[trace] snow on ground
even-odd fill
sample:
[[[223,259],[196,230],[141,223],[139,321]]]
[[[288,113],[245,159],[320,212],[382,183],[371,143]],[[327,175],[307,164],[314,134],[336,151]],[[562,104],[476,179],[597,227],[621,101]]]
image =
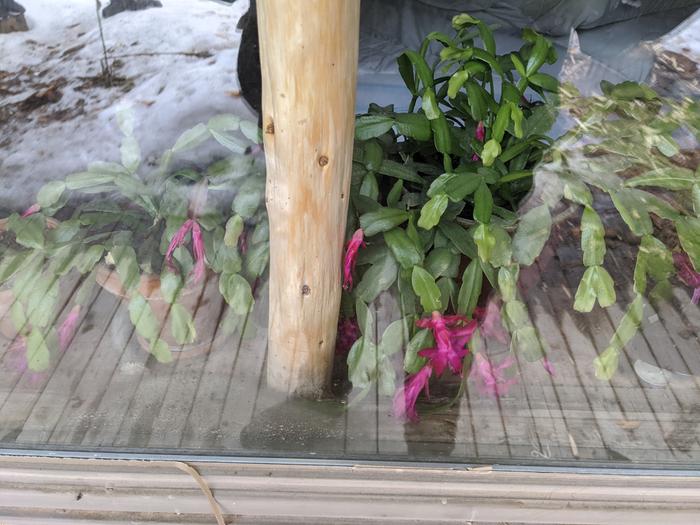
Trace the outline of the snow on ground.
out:
[[[118,109],[133,107],[137,124],[136,132],[145,158],[158,158],[183,131],[217,114],[233,113],[256,120],[239,95],[235,69],[240,33],[235,26],[249,5],[246,0],[228,6],[207,0],[162,0],[164,7],[134,12],[128,11],[102,21],[109,55],[115,60],[114,74],[122,78],[111,87],[100,85],[102,50],[96,16],[94,0],[24,0],[30,32],[0,35],[0,180],[0,207],[19,209],[33,201],[36,190],[45,182],[85,169],[86,165],[97,160],[118,161],[120,136],[115,117]]]

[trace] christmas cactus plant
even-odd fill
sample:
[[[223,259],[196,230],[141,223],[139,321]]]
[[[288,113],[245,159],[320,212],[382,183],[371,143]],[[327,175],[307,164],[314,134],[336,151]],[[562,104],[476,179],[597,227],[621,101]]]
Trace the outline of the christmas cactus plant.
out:
[[[519,226],[518,205],[532,188],[533,170],[553,141],[547,134],[557,113],[545,96],[558,90],[558,80],[540,71],[542,65],[556,61],[554,49],[545,38],[531,30],[524,31],[521,50],[503,55],[497,53],[494,37],[488,25],[466,14],[453,18],[454,34],[430,33],[419,51],[408,51],[398,59],[402,77],[413,98],[407,113],[371,105],[368,114],[357,117],[350,222],[355,231],[345,265],[346,289],[351,289],[350,273],[357,265],[356,286],[345,297],[344,317],[357,320],[361,334],[348,354],[349,377],[355,388],[365,390],[375,381],[386,395],[395,390],[395,374],[390,362],[391,355],[405,349],[406,386],[397,392],[397,412],[414,416],[415,399],[430,379],[448,372],[462,374],[467,342],[480,334],[477,305],[487,285],[500,291],[504,302],[503,319],[511,334],[511,347],[532,361],[545,357],[537,334],[516,291],[519,264],[531,264],[548,236],[551,219],[545,207],[529,212],[526,227]],[[393,290],[400,299],[401,318],[388,326],[383,335],[375,336],[376,321],[370,305],[385,290]],[[490,386],[508,384],[504,368],[479,361],[482,378]],[[431,46],[440,46],[439,60],[429,65]]]
[[[0,283],[10,299],[7,314],[14,326],[14,337],[26,350],[27,366],[34,371],[46,370],[56,349],[65,349],[74,335],[80,313],[85,311],[94,281],[128,301],[128,313],[141,344],[161,362],[172,361],[174,352],[212,334],[199,334],[194,316],[205,281],[218,280],[218,291],[228,305],[222,328],[230,331],[243,322],[252,307],[254,288],[267,266],[269,250],[267,221],[264,209],[264,165],[259,157],[261,136],[256,124],[228,115],[219,116],[182,134],[154,167],[142,162],[140,149],[135,138],[133,116],[129,111],[117,115],[122,134],[121,163],[95,162],[87,170],[47,184],[38,192],[37,203],[20,215],[16,213],[4,220],[0,258]],[[205,168],[173,168],[176,156],[213,138],[233,154]],[[62,282],[79,283],[66,308],[60,299]],[[70,312],[59,320],[61,310]]]
[[[696,100],[661,97],[648,86],[632,82],[625,82],[615,85],[603,81],[600,96],[583,97],[572,85],[564,85],[561,91],[561,107],[576,123],[555,145],[551,152],[551,160],[541,166],[542,171],[556,176],[551,178],[545,204],[551,207],[563,199],[583,208],[580,222],[582,262],[586,268],[575,295],[574,310],[590,313],[596,303],[604,309],[617,302],[616,284],[604,266],[607,245],[605,227],[597,210],[598,204],[608,201],[626,227],[636,262],[630,270],[633,287],[633,297],[609,345],[595,360],[596,374],[600,379],[609,379],[615,374],[621,352],[637,331],[642,321],[646,301],[669,297],[672,279],[676,278],[694,289],[692,301],[698,303],[700,279],[700,188],[700,103]]]

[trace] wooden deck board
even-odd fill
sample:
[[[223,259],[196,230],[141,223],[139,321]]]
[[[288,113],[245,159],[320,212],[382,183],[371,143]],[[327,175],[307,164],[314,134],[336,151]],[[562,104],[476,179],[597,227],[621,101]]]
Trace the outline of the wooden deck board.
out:
[[[0,436],[2,440],[9,438],[16,441],[22,433],[25,423],[41,394],[46,388],[64,360],[69,361],[75,359],[75,354],[52,350],[49,368],[42,372],[33,372],[26,367],[25,350],[19,350],[20,354],[16,356],[22,364],[20,368],[10,372],[9,377],[11,389],[2,389],[4,396],[0,410],[0,420],[3,426]],[[59,307],[54,322],[65,314],[69,308],[72,296],[81,281],[81,277],[76,274],[70,274],[60,289],[58,301]]]
[[[564,290],[543,278],[543,263],[539,260],[532,269],[534,282],[538,283],[527,295],[526,299],[534,325],[547,346],[548,356],[554,369],[554,375],[549,378],[551,386],[546,383],[542,384],[543,402],[548,404],[557,421],[563,422],[566,433],[566,438],[559,432],[559,444],[563,440],[563,447],[568,448],[574,458],[600,460],[607,457],[600,432],[590,403],[587,396],[566,338],[561,329],[556,308],[561,308],[559,300],[556,304],[549,298],[554,294],[563,293],[565,301],[569,299]],[[583,411],[583,417],[571,418],[568,412],[573,405]],[[545,257],[551,257],[554,253],[545,251]]]
[[[128,446],[140,448],[147,447],[152,437],[154,424],[169,393],[172,382],[179,364],[189,358],[185,357],[164,365],[150,360],[142,375],[141,380],[122,422],[118,433],[114,441],[114,446]],[[204,299],[214,293],[218,293],[218,279],[209,278],[198,299],[198,305],[193,313],[193,317],[196,325],[199,317],[212,313],[208,310],[199,306]],[[184,382],[180,381],[175,387],[179,398],[187,393]],[[172,421],[165,434],[177,434],[181,432],[180,427],[175,426]],[[214,334],[197,334],[205,341]],[[220,308],[213,311],[217,316]],[[183,351],[181,347],[173,352]]]
[[[321,412],[317,422],[331,421],[332,432],[296,452],[321,453],[335,456],[434,459],[454,461],[509,461],[542,463],[581,460],[675,464],[700,460],[700,444],[697,439],[700,390],[691,378],[683,386],[653,387],[640,380],[632,368],[636,359],[686,374],[699,371],[697,330],[700,326],[700,311],[688,302],[687,291],[676,288],[674,301],[647,306],[641,332],[629,345],[618,375],[608,384],[594,378],[592,358],[604,348],[629,296],[629,282],[620,287],[621,304],[585,317],[571,312],[576,273],[555,257],[554,268],[533,267],[522,276],[535,284],[523,294],[533,322],[543,336],[555,374],[550,377],[540,362],[530,363],[517,356],[518,382],[508,394],[496,399],[478,392],[472,379],[467,382],[467,392],[452,408],[424,415],[419,424],[401,422],[392,415],[392,396],[381,397],[374,389],[364,400],[328,420]],[[264,384],[264,366],[266,351],[267,295],[264,288],[258,291],[256,314],[250,317],[244,334],[215,338],[210,353],[161,365],[138,347],[124,306],[118,299],[99,289],[69,350],[59,358],[43,382],[31,384],[29,375],[4,371],[0,378],[0,389],[3,444],[62,446],[105,447],[128,450],[184,450],[239,454],[284,451],[284,446],[272,438],[258,448],[255,440],[242,443],[241,434],[252,422],[286,408],[285,402]],[[401,314],[396,303],[389,296],[379,301],[378,333]],[[442,404],[457,392],[458,378],[446,378],[433,395]],[[489,341],[484,352],[497,362],[508,353],[506,348]],[[317,413],[315,406],[295,413],[302,419]],[[394,366],[398,382],[402,376],[402,361],[397,357]],[[2,363],[10,362],[6,343]],[[285,432],[295,432],[293,423]]]
[[[258,303],[253,311],[243,335],[233,368],[226,383],[227,392],[222,404],[221,418],[218,424],[218,431],[215,436],[214,447],[226,450],[241,450],[240,436],[242,431],[251,420],[254,413],[255,403],[261,383],[260,380],[265,370],[263,365],[265,360],[267,348],[267,337],[268,303],[267,282],[259,295]]]
[[[31,412],[24,423],[22,431],[18,438],[19,443],[48,443],[55,426],[60,421],[73,392],[85,376],[85,370],[94,353],[99,351],[100,341],[106,328],[109,324],[115,308],[112,301],[102,296],[108,293],[95,285],[93,298],[81,313],[74,337],[44,388],[38,391],[39,396]],[[105,311],[96,311],[103,307]]]

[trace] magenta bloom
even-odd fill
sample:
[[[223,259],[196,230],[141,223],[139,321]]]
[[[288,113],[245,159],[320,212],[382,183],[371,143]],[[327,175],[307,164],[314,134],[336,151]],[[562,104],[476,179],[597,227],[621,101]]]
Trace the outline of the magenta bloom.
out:
[[[437,347],[420,350],[419,355],[428,359],[437,376],[441,376],[448,365],[454,374],[461,374],[462,360],[467,352],[466,345],[475,330],[477,325],[475,321],[469,321],[466,317],[457,315],[449,316],[443,316],[438,312],[433,312],[431,319],[422,319],[415,321],[418,327],[431,329]],[[466,326],[456,327],[462,323],[467,323]]]
[[[344,318],[339,321],[337,338],[336,341],[336,354],[342,355],[346,355],[357,340],[361,335],[360,329],[356,319],[352,318]]]
[[[22,218],[25,218],[35,214],[42,210],[38,203],[35,203],[25,210],[21,215]]]
[[[691,300],[693,304],[698,304],[700,301],[700,273],[696,272],[692,265],[689,256],[684,252],[677,252],[672,255],[676,267],[678,277],[687,285],[695,289]]]
[[[398,418],[402,418],[406,417],[412,421],[418,421],[418,415],[414,406],[421,391],[425,390],[426,396],[429,396],[429,380],[433,371],[431,365],[425,365],[419,372],[409,377],[401,388],[396,392],[393,403],[393,408],[394,416]]]
[[[485,140],[486,133],[485,132],[485,126],[483,121],[480,121],[477,125],[475,132],[475,137],[478,141],[483,143]]]
[[[486,358],[482,354],[476,353],[470,376],[475,382],[477,388],[481,394],[495,397],[507,394],[511,386],[517,383],[517,377],[507,379],[503,372],[515,364],[514,356],[510,355],[503,360],[500,364],[494,365]]]
[[[195,282],[201,282],[205,274],[205,255],[204,244],[201,229],[197,222],[193,222],[192,230],[193,248],[195,258],[194,275]]]
[[[553,365],[550,360],[546,357],[545,356],[542,360],[542,364],[545,369],[550,375],[550,376],[554,376],[555,374]]]
[[[343,269],[344,277],[343,284],[343,288],[348,291],[352,289],[353,283],[353,279],[352,275],[354,271],[359,248],[365,246],[364,239],[364,233],[362,229],[358,229],[354,233],[347,246],[346,253],[344,258]]]
[[[508,344],[508,334],[502,324],[500,309],[500,305],[495,301],[490,301],[485,308],[477,308],[475,312],[475,316],[478,322],[481,333],[487,339],[492,338],[504,344]]]
[[[485,141],[486,134],[485,130],[485,126],[483,121],[479,121],[477,125],[475,132],[475,136],[476,140],[482,143]],[[480,159],[478,154],[474,153],[472,156],[472,161],[479,161]]]
[[[76,305],[71,310],[58,329],[59,346],[62,351],[66,350],[74,337],[78,323],[81,309],[80,305]]]
[[[172,266],[172,258],[174,251],[185,243],[186,236],[190,231],[192,232],[193,248],[195,263],[193,271],[195,282],[199,282],[203,279],[205,272],[205,254],[204,245],[201,228],[197,222],[192,219],[188,219],[176,232],[171,241],[166,252],[166,261],[168,265]]]

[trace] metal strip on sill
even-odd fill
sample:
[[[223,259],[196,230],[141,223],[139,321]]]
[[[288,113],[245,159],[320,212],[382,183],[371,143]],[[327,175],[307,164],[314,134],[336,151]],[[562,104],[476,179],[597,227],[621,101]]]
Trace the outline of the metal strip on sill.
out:
[[[362,468],[384,468],[389,467],[415,469],[478,470],[488,469],[497,472],[557,474],[617,475],[630,476],[685,477],[700,477],[700,469],[686,469],[656,468],[649,466],[634,468],[625,467],[559,466],[530,465],[488,464],[437,462],[323,459],[301,458],[286,458],[243,456],[206,456],[190,454],[168,454],[111,452],[49,451],[22,449],[0,449],[0,457],[22,457],[115,460],[156,461],[167,461],[192,463],[244,464],[263,465]]]

